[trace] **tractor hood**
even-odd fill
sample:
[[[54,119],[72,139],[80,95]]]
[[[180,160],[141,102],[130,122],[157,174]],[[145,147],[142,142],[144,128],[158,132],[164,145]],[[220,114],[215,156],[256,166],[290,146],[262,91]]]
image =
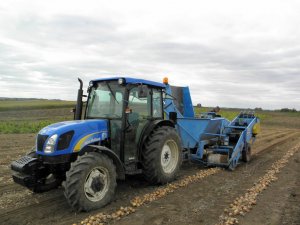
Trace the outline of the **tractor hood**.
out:
[[[90,120],[84,120],[66,121],[52,124],[44,128],[38,133],[37,140],[37,153],[41,155],[57,155],[68,154],[79,151],[87,145],[99,142],[108,138],[108,121],[100,119],[92,119]],[[46,146],[51,142],[50,138],[55,136],[54,141],[52,140],[54,146],[52,152],[45,150]]]

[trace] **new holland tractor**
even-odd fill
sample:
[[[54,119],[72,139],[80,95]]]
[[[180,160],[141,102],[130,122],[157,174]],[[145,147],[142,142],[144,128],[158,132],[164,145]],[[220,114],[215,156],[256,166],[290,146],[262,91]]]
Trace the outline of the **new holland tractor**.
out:
[[[246,162],[250,160],[251,152],[251,146],[259,129],[259,119],[252,113],[241,112],[232,122],[213,113],[209,113],[199,118],[195,116],[190,94],[188,87],[178,87],[169,85],[167,79],[162,83],[146,80],[123,77],[91,80],[88,89],[88,96],[84,96],[81,79],[73,121],[68,121],[56,123],[43,128],[36,136],[36,145],[34,151],[16,161],[12,162],[13,178],[15,182],[24,186],[35,192],[44,192],[62,185],[66,199],[75,211],[89,211],[106,205],[113,199],[118,179],[124,180],[126,175],[143,174],[146,180],[154,184],[164,184],[172,181],[175,177],[183,160],[189,160],[209,166],[222,166],[233,170],[241,159]],[[87,97],[86,107],[83,107],[83,97]]]

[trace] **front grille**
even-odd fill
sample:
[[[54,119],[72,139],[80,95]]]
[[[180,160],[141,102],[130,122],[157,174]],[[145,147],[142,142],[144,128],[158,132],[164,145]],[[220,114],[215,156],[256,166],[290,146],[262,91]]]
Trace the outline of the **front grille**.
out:
[[[63,150],[68,148],[70,144],[72,138],[74,134],[74,131],[71,131],[67,132],[63,134],[59,137],[57,146],[57,150]]]
[[[48,137],[48,135],[42,135],[38,134],[37,139],[37,150],[39,151],[43,151],[43,148],[46,141]]]

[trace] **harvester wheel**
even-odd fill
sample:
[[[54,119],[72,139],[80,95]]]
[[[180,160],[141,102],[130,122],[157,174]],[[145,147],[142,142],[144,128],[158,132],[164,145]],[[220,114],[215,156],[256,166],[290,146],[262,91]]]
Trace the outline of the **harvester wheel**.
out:
[[[65,196],[71,206],[77,211],[89,211],[95,209],[100,208],[111,202],[115,193],[116,185],[116,168],[111,159],[106,155],[94,152],[90,152],[82,156],[79,156],[75,162],[71,164],[71,168],[66,174],[66,180],[63,184]]]
[[[163,184],[174,180],[176,174],[182,162],[181,147],[180,139],[175,129],[171,127],[159,127],[152,132],[146,141],[144,145],[144,149],[142,153],[143,165],[143,171],[146,178],[150,183],[156,183]]]
[[[248,144],[246,148],[242,151],[242,160],[245,162],[249,162],[251,159],[251,146]]]

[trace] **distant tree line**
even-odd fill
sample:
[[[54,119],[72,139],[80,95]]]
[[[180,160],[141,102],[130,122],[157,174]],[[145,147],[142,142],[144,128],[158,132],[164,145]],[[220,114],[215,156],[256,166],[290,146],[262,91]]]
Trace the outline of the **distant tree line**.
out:
[[[257,107],[253,110],[258,111],[262,111],[264,110],[260,107]]]
[[[269,112],[273,111],[277,112],[300,112],[300,110],[298,111],[294,108],[290,109],[291,108],[284,108],[272,110],[268,109],[264,109],[261,107],[258,107],[254,108],[255,113],[256,112],[261,112],[265,111]],[[223,109],[236,110],[253,110],[254,109],[249,109],[235,108],[225,108]],[[197,104],[196,108],[197,107],[202,107],[202,105],[201,104]]]
[[[283,108],[279,110],[275,110],[275,111],[286,112],[297,112],[297,110],[295,108],[291,109],[287,108]]]
[[[279,112],[299,112],[294,108],[291,109],[287,108],[284,108],[280,109],[276,109],[273,111]],[[271,111],[273,110],[265,110],[260,107],[258,107],[253,110],[258,111]]]

